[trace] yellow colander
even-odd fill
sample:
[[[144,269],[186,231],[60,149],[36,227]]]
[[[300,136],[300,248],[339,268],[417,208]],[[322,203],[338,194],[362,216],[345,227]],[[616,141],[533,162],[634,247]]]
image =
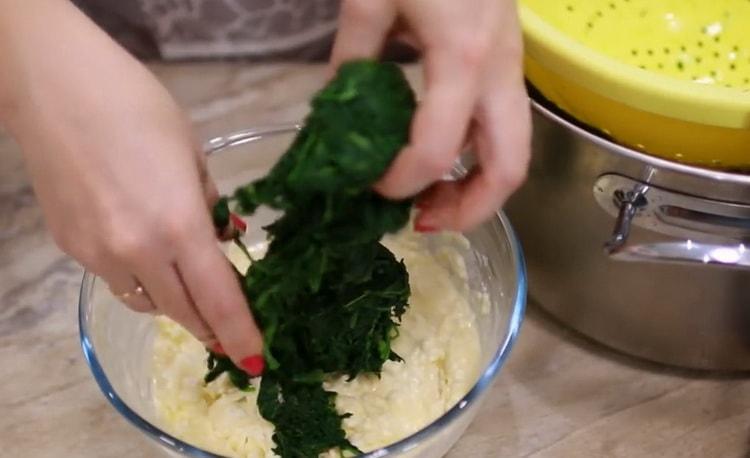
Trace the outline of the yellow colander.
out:
[[[605,132],[621,143],[666,158],[705,166],[725,168],[750,168],[750,0],[520,0],[520,13],[525,35],[527,78],[544,96],[581,121]]]

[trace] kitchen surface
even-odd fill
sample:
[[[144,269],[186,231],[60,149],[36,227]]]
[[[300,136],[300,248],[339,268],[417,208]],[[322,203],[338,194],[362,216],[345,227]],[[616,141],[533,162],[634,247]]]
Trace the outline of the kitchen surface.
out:
[[[531,302],[518,342],[475,421],[448,457],[640,457],[750,457],[750,378],[671,370],[615,354],[563,328]],[[18,149],[10,139],[0,135],[0,413],[0,457],[148,457],[161,455],[143,435],[126,423],[99,392],[78,345],[77,296],[83,270],[54,246],[25,175]],[[310,95],[325,82],[326,68],[320,65],[223,63],[185,64],[151,66],[189,114],[201,139],[243,128],[297,120],[304,115]],[[408,72],[419,88],[419,67],[409,67]]]

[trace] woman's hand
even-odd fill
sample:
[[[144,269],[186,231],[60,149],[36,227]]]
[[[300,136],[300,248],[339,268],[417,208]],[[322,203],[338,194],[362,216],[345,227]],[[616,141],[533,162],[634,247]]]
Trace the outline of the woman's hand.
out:
[[[413,121],[410,142],[375,188],[387,197],[400,198],[414,195],[426,189],[417,203],[421,210],[414,225],[418,230],[427,231],[442,229],[467,230],[492,215],[524,180],[530,155],[530,109],[524,86],[522,63],[522,39],[514,0],[343,0],[338,35],[335,42],[331,63],[334,68],[345,60],[377,56],[389,37],[401,37],[424,52],[425,93]],[[438,181],[449,170],[467,142],[473,148],[478,164],[466,179],[459,182]]]
[[[206,173],[204,155],[193,140],[189,124],[167,92],[147,70],[114,43],[65,0],[34,0],[27,2],[0,2],[0,103],[2,120],[22,147],[37,196],[55,240],[68,253],[106,281],[114,293],[127,295],[126,303],[135,311],[166,313],[210,347],[219,343],[236,364],[251,372],[262,371],[262,342],[232,268],[218,247],[208,208],[217,198],[216,188]],[[133,294],[140,285],[146,294]]]

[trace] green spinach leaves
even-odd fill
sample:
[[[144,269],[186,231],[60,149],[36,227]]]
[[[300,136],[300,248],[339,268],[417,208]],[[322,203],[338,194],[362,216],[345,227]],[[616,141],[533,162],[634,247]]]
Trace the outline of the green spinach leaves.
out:
[[[345,375],[352,379],[362,372],[379,374],[385,361],[401,359],[390,349],[410,294],[407,270],[380,242],[382,235],[400,230],[408,221],[412,201],[390,201],[371,191],[371,185],[381,177],[408,139],[410,122],[415,108],[414,94],[400,69],[394,64],[357,60],[342,65],[334,79],[313,98],[311,111],[295,140],[266,177],[237,189],[231,197],[222,199],[214,210],[214,222],[220,229],[227,225],[230,205],[241,214],[251,214],[262,204],[282,211],[284,215],[266,228],[270,245],[264,258],[254,262],[240,280],[253,314],[264,334],[264,355],[267,367],[257,396],[260,415],[275,425],[275,452],[284,458],[313,458],[333,447],[345,453],[359,452],[346,438],[341,422],[348,414],[335,411],[335,394],[324,389],[322,383],[326,375]],[[225,371],[238,388],[248,388],[249,378],[225,356],[210,353],[207,383]]]

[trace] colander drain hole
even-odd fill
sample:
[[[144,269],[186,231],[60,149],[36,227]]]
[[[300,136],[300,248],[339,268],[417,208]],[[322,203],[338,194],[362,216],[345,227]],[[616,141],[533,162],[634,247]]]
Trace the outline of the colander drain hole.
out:
[[[664,74],[699,83],[744,89],[750,89],[750,34],[746,30],[750,21],[750,0],[713,0],[709,2],[689,2],[670,0],[569,0],[562,2],[551,0],[521,0],[540,13],[542,17],[569,35],[591,47],[643,70]]]

